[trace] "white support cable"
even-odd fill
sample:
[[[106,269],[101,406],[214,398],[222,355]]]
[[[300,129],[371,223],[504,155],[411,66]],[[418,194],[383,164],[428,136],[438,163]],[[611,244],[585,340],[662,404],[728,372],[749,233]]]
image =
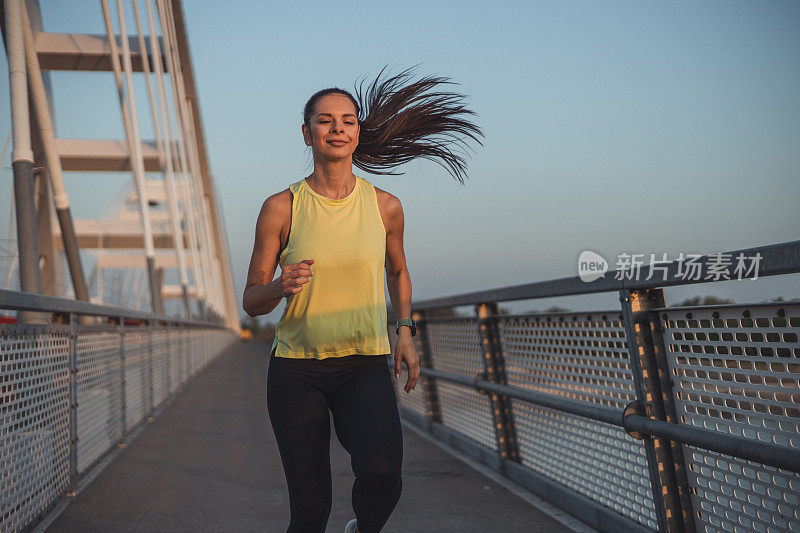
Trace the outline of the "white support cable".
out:
[[[95,267],[100,284],[103,284],[103,270],[100,264],[100,256],[104,249],[103,245],[104,237],[107,233],[107,229],[102,221],[98,221],[99,230],[96,239],[95,245],[97,249]],[[101,287],[98,287],[98,294],[102,293]],[[89,287],[93,286],[93,282],[90,281],[88,285]],[[100,297],[99,303],[103,302],[102,295]]]
[[[2,155],[0,155],[0,168],[4,163],[6,158],[13,134],[13,130],[10,129],[8,134],[3,148]]]
[[[11,253],[10,244],[13,239],[14,233],[14,218],[15,202],[13,186],[9,198],[10,203],[9,216],[9,222],[8,229],[9,233],[8,238],[9,247],[4,256],[6,265],[7,279],[4,288],[9,289],[10,264],[11,260]],[[4,166],[5,161],[13,134],[13,130],[11,128],[6,139],[2,154],[0,157],[0,168]]]
[[[182,71],[177,67],[174,74],[174,81],[177,87],[178,101],[189,163],[191,169],[189,190],[194,200],[196,207],[196,212],[200,215],[197,219],[201,241],[201,259],[205,265],[205,271],[209,280],[220,280],[214,265],[214,248],[210,238],[210,224],[208,216],[204,208],[203,195],[199,192],[202,188],[200,167],[192,116],[185,95]],[[173,65],[180,65],[180,59],[177,52],[178,46],[171,9],[165,3],[161,5],[164,10],[168,37],[171,44],[170,49]],[[219,282],[208,283],[209,293],[208,303],[211,308],[219,310],[224,308],[220,305],[220,299]]]
[[[191,200],[189,192],[189,174],[183,130],[178,116],[178,97],[174,85],[174,76],[170,76],[174,86],[172,93],[175,107],[177,136],[173,130],[173,120],[165,95],[167,91],[164,81],[164,76],[159,53],[156,57],[155,64],[158,70],[159,93],[165,100],[165,116],[170,139],[176,139],[177,152],[174,156],[174,166],[180,169],[182,177],[179,184],[182,196],[184,221],[189,235],[193,277],[197,300],[205,304],[207,300],[206,291],[208,275],[200,256],[195,213],[195,209]],[[162,21],[162,29],[163,43],[169,71],[173,73],[175,69],[170,52],[170,42],[164,30],[164,26]],[[149,21],[152,35],[156,35],[155,20],[149,0],[147,4]],[[160,19],[163,19],[161,7],[156,0]]]
[[[130,114],[122,82],[122,77],[116,38],[111,18],[107,0],[101,0],[104,20],[107,32],[112,64],[129,148],[130,161],[133,172],[140,207],[145,245],[146,255],[149,263],[154,265],[155,257],[151,226],[144,177],[144,168],[135,110],[135,97],[133,93],[128,36],[124,26],[124,15],[121,4],[121,0],[118,0],[118,14],[121,26],[121,40],[123,44],[123,58],[126,68],[126,81],[131,104]],[[157,290],[153,272],[148,267],[148,275],[150,279],[151,292]],[[155,300],[153,301],[153,310],[157,312]],[[156,296],[151,293],[151,301]]]
[[[190,134],[189,138],[190,152],[195,164],[195,168],[199,170],[196,175],[195,186],[193,189],[195,196],[195,200],[198,204],[201,215],[200,220],[202,227],[202,235],[206,252],[205,256],[208,263],[208,268],[211,273],[212,279],[217,280],[221,279],[219,271],[219,263],[216,248],[212,239],[211,216],[210,216],[208,196],[200,192],[201,187],[199,183],[200,171],[199,156],[196,149],[196,138],[194,134],[194,129],[190,126],[194,123],[192,111],[187,104],[184,108],[186,115],[186,119],[189,124],[189,130]],[[224,314],[225,307],[222,298],[221,285],[218,283],[212,284],[214,289],[213,300],[221,314]]]
[[[22,11],[26,8],[21,4],[21,0],[4,0],[5,14],[6,45],[9,64],[9,84],[11,99],[13,141],[12,158],[13,162],[21,161],[34,162],[34,156],[32,148],[29,117],[28,86],[24,46],[24,36],[22,28]]]
[[[57,209],[66,209],[70,207],[69,197],[65,188],[60,156],[56,148],[55,131],[48,104],[48,100],[40,67],[31,28],[26,9],[22,9],[22,25],[25,42],[25,52],[30,84],[30,93],[32,97],[38,123],[50,181],[52,185],[54,202]]]
[[[190,172],[185,151],[185,144],[182,131],[178,122],[178,158],[181,171],[181,177],[179,184],[184,210],[185,223],[189,232],[193,263],[193,272],[194,282],[199,291],[198,297],[206,304],[207,300],[207,280],[210,280],[201,257],[200,244],[198,233],[196,210],[190,194],[191,183],[190,178]]]
[[[187,124],[189,152],[195,171],[193,192],[201,214],[200,220],[206,253],[204,255],[213,280],[221,280],[219,252],[216,248],[211,225],[211,220],[208,195],[201,182],[201,168],[198,150],[198,141],[194,127],[194,117],[192,109],[183,90],[184,86],[182,76],[179,72],[179,85],[182,95],[181,101],[184,112],[184,120]],[[225,307],[221,283],[217,282],[210,284],[214,290],[212,300],[222,316],[225,312]],[[170,16],[171,33],[173,40],[173,52],[176,56],[175,61],[180,60],[177,56],[177,38],[174,29],[174,20]]]
[[[4,9],[6,47],[8,59],[9,87],[11,103],[11,117],[13,136],[12,162],[15,199],[18,203],[16,212],[17,220],[17,253],[19,260],[18,273],[20,292],[42,293],[41,267],[42,259],[38,244],[34,160],[30,127],[29,97],[22,16],[22,10],[26,9],[20,0],[5,0]],[[19,310],[17,314],[18,323],[47,323],[48,321],[42,313]]]
[[[132,288],[131,292],[130,292],[125,295],[121,295],[121,298],[127,296],[127,304],[123,307],[141,310],[146,306],[142,305],[141,284],[141,276],[142,270],[139,268],[134,268],[134,274]]]
[[[8,250],[6,257],[6,276],[5,289],[11,289],[10,284],[12,273],[16,260],[18,257],[18,247],[15,253],[12,254],[11,246],[11,242],[16,241],[14,224],[15,218],[15,194],[12,186],[10,197],[9,223]]]
[[[146,192],[146,181],[138,122],[135,94],[133,84],[131,54],[125,19],[123,0],[117,0],[117,12],[120,29],[120,39],[122,46],[123,69],[125,80],[132,138],[128,144],[132,145],[131,162],[134,170],[140,206],[145,227],[145,240],[146,256],[153,259],[155,255],[152,233],[151,222],[149,214],[149,204]],[[107,0],[102,0],[104,4]]]
[[[173,172],[170,142],[164,142],[161,129],[164,125],[159,122],[159,114],[156,109],[156,104],[151,84],[151,74],[138,6],[138,0],[132,0],[139,45],[141,52],[143,68],[146,79],[146,84],[152,119],[154,126],[159,155],[163,157],[162,167],[164,174],[164,182],[173,236],[174,245],[176,252],[181,285],[186,291],[188,283],[182,235],[179,228],[177,202],[173,180]],[[155,34],[151,33],[151,48],[154,63],[160,63],[160,51]],[[162,97],[161,106],[162,114],[164,109],[164,103]],[[164,132],[166,136],[166,127]]]
[[[177,50],[178,44],[174,29],[171,7],[167,6],[165,0],[156,0],[161,22],[161,30],[165,40],[164,48],[170,69],[175,105],[176,119],[183,143],[183,153],[187,170],[185,175],[187,187],[185,191],[188,196],[198,237],[198,250],[205,277],[208,282],[206,286],[207,302],[212,308],[216,299],[214,295],[217,284],[210,280],[215,280],[208,256],[208,247],[203,220],[201,203],[197,191],[198,181],[200,177],[200,168],[195,158],[193,128],[191,122],[187,120],[186,111],[186,96],[184,90],[182,70]]]
[[[71,213],[69,197],[65,187],[60,156],[56,147],[55,129],[48,100],[48,96],[40,66],[27,9],[22,9],[22,25],[31,104],[38,125],[41,142],[47,168],[49,185],[45,184],[52,192],[64,246],[64,251],[69,267],[75,297],[80,300],[90,301],[90,292],[85,280],[78,242]]]
[[[137,269],[137,278],[139,282],[139,287],[135,293],[136,295],[137,307],[142,310],[147,308],[147,301],[148,291],[142,291],[141,288],[143,283],[145,283],[145,277],[148,273],[143,269]],[[152,307],[152,302],[150,302],[150,306]]]
[[[213,245],[210,222],[211,218],[209,200],[209,196],[202,196],[201,200],[203,203],[202,207],[203,211],[203,219],[206,225],[206,236],[209,243],[209,250],[211,267],[214,278],[220,282],[215,285],[219,289],[216,293],[220,313],[223,317],[225,313],[225,308],[222,289],[222,276],[220,267],[220,263],[217,251]]]
[[[202,212],[201,203],[196,192],[196,182],[200,176],[199,168],[192,149],[192,128],[187,119],[182,75],[179,66],[180,62],[175,50],[176,44],[170,11],[162,0],[156,0],[160,18],[166,56],[173,86],[173,95],[176,100],[175,104],[176,120],[181,134],[184,162],[186,185],[185,193],[190,197],[188,204],[196,230],[199,234],[198,245],[198,253],[203,275],[204,283],[206,290],[206,302],[211,308],[216,308],[216,294],[217,290],[208,256],[209,249],[202,217],[197,215]]]
[[[18,253],[12,256],[10,265],[8,268],[6,282],[6,287],[9,288],[10,282],[13,275],[14,270],[17,266],[18,261],[19,257]]]
[[[97,283],[97,295],[100,304],[104,301],[104,281],[103,276],[104,270],[100,263],[104,253],[101,248],[96,255],[96,261],[95,266],[93,270],[95,274],[96,272],[98,282]]]
[[[179,88],[177,82],[180,71],[180,65],[172,51],[174,47],[169,30],[170,26],[164,19],[166,11],[159,0],[155,0],[159,15],[165,56],[173,88],[172,92],[176,126],[179,140],[177,147],[179,164],[183,171],[183,178],[187,184],[191,184],[193,170],[188,152],[188,140],[181,114],[180,96],[178,92]],[[197,237],[199,230],[199,224],[195,204],[191,200],[191,188],[184,185],[182,189],[185,203],[188,207],[189,218],[188,225],[195,231],[195,243],[200,267],[199,271],[204,279],[204,288],[206,295],[208,294],[210,277],[200,254],[202,240]]]
[[[132,268],[123,268],[124,274],[119,294],[116,305],[121,306],[123,305],[122,300],[122,296],[127,293],[127,289],[129,285],[129,281]]]
[[[198,292],[198,299],[202,301],[205,305],[207,301],[206,279],[210,279],[201,260],[199,239],[197,226],[195,222],[196,219],[195,210],[189,191],[190,186],[188,166],[182,145],[184,141],[180,140],[178,144],[179,146],[179,163],[181,170],[181,177],[178,183],[184,208],[183,212],[185,224],[189,233],[193,267],[193,282]]]
[[[115,76],[126,135],[128,141],[130,156],[130,161],[133,172],[142,218],[143,230],[145,237],[146,252],[149,257],[152,252],[152,235],[149,216],[148,206],[144,186],[143,174],[140,170],[136,160],[141,161],[141,146],[136,143],[127,99],[124,90],[122,82],[122,68],[119,61],[119,53],[116,42],[116,38],[108,6],[107,0],[101,1],[111,54],[112,67]],[[126,42],[127,36],[122,31],[122,41]],[[138,133],[138,124],[135,129]]]
[[[176,139],[177,153],[173,154],[173,166],[179,169],[179,175],[176,181],[180,199],[183,206],[182,214],[189,237],[189,244],[190,256],[192,264],[193,282],[197,293],[195,298],[205,303],[206,299],[206,281],[207,275],[200,259],[199,242],[195,220],[195,210],[192,204],[188,189],[189,180],[188,175],[189,171],[183,146],[182,133],[178,132],[178,136],[170,138]],[[171,128],[172,117],[169,117],[169,123]]]
[[[6,279],[4,287],[6,289],[10,289],[11,266],[12,258],[16,256],[11,249],[12,234],[14,230],[13,219],[15,215],[14,210],[14,205],[15,201],[13,192],[13,188],[10,197],[11,207],[9,211],[9,230],[8,247],[4,255],[5,259]]]

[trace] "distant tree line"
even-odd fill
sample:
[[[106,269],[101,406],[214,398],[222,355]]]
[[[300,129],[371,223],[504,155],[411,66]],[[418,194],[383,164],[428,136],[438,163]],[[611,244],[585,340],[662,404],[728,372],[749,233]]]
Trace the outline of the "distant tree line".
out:
[[[448,307],[443,307],[429,310],[429,316],[434,317],[446,317],[461,316],[470,317],[474,316],[474,312],[468,311],[464,312],[464,311],[459,312],[459,310],[452,306]],[[554,305],[546,309],[545,312],[553,313],[570,311],[570,309]],[[505,314],[512,314],[512,311],[508,307],[498,306],[498,313],[502,315]],[[520,314],[527,314],[540,313],[540,311],[536,309],[532,309],[527,311],[524,311]]]
[[[702,297],[698,296],[687,298],[680,302],[672,305],[674,306],[704,306],[730,304],[737,303],[732,299],[719,297],[712,295],[707,295]],[[762,303],[776,303],[800,301],[800,298],[796,297],[789,300],[784,299],[781,295],[767,300],[762,300]]]
[[[240,323],[241,330],[249,332],[250,339],[255,341],[266,342],[270,342],[274,339],[275,329],[275,325],[271,322],[260,320],[260,317],[253,317],[248,316],[241,318]]]
[[[704,296],[696,296],[684,299],[685,300],[673,305],[678,307],[689,306],[703,306],[716,305],[731,304],[735,303],[733,299],[722,298],[712,295],[708,295]]]

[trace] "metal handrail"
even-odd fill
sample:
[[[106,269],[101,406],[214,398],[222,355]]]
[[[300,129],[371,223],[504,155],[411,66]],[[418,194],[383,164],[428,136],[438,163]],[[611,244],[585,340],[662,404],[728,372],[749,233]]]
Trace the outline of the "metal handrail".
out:
[[[697,458],[713,452],[800,474],[800,450],[782,440],[769,441],[730,434],[726,428],[685,424],[677,416],[672,379],[663,354],[667,349],[660,320],[712,310],[713,319],[736,308],[746,318],[757,308],[777,310],[778,318],[800,305],[797,301],[673,307],[665,306],[663,287],[735,280],[741,258],[758,267],[755,273],[749,269],[742,279],[800,273],[800,240],[784,243],[704,256],[690,256],[691,264],[682,260],[613,271],[592,282],[585,282],[578,276],[412,302],[411,307],[422,331],[421,354],[425,410],[427,429],[435,434],[448,428],[437,393],[437,381],[451,382],[489,396],[498,462],[495,470],[513,472],[539,495],[559,506],[564,499],[570,502],[566,507],[579,514],[590,508],[592,526],[605,531],[636,530],[644,518],[632,509],[619,515],[593,500],[581,500],[582,490],[574,494],[564,485],[553,484],[534,470],[523,468],[511,398],[566,414],[615,426],[643,444],[658,531],[692,531],[698,518],[704,521],[705,511],[697,510],[688,495],[692,484],[687,472]],[[619,326],[608,330],[609,335],[626,340],[633,388],[636,400],[619,409],[624,398],[582,400],[568,392],[564,398],[558,391],[539,391],[506,384],[503,332],[511,319],[522,318],[537,324],[571,324],[581,328],[580,322],[596,319],[603,322],[620,320],[625,335],[620,337]],[[484,372],[473,376],[433,369],[436,352],[432,352],[428,336],[437,332],[436,324],[442,325],[465,320],[474,324],[481,342],[476,351],[482,355]],[[622,309],[501,314],[499,302],[617,291]],[[435,317],[427,310],[474,305],[475,316]],[[467,443],[460,445],[478,458],[487,457]],[[737,269],[720,276],[720,264]],[[685,456],[689,445],[701,455]],[[701,273],[679,276],[679,271],[689,273],[692,267]],[[621,515],[636,522],[620,523]],[[459,428],[458,433],[470,433],[468,428]],[[651,402],[650,398],[664,398],[663,402]],[[391,307],[386,317],[393,320]],[[554,489],[560,496],[554,497],[550,494]],[[456,433],[444,438],[457,439]]]
[[[150,312],[133,310],[112,306],[89,303],[82,301],[3,289],[0,289],[0,309],[44,312],[67,313],[73,313],[82,315],[116,317],[139,320],[156,321],[198,327],[226,329],[224,325],[193,320],[188,320]]]
[[[651,280],[616,279],[619,271],[611,271],[601,278],[587,283],[577,276],[498,288],[412,302],[411,308],[418,311],[443,307],[469,305],[487,302],[498,302],[586,294],[624,290],[651,288],[702,283],[711,281],[706,279],[688,280],[678,276],[679,261],[674,261],[662,267],[666,269],[666,276],[656,276]],[[740,254],[753,255],[757,253],[761,255],[758,276],[763,277],[800,272],[800,240],[727,252],[733,256]],[[696,263],[704,267],[713,260],[709,254],[697,259]],[[650,265],[643,265],[640,271],[643,277],[650,273]]]
[[[0,326],[3,335],[6,364],[3,369],[4,387],[8,389],[8,419],[2,428],[10,440],[35,431],[64,434],[51,447],[38,449],[42,459],[53,471],[51,476],[40,477],[35,467],[21,467],[17,475],[3,479],[19,485],[20,494],[44,494],[41,504],[55,509],[54,514],[107,464],[111,451],[125,445],[168,404],[170,398],[235,339],[235,332],[223,324],[180,319],[164,315],[29,293],[0,290],[0,308],[53,314],[54,322],[69,317],[68,324],[32,323],[6,324]],[[44,506],[12,507],[6,515],[11,529],[29,528],[53,515],[43,516]],[[104,413],[103,431],[93,432],[96,412]],[[3,460],[14,462],[14,450],[3,451]],[[35,394],[28,393],[31,377],[39,384]],[[84,324],[81,319],[86,316],[92,317]]]
[[[621,410],[582,402],[550,394],[529,390],[514,386],[497,384],[451,372],[422,367],[420,370],[422,375],[505,396],[621,427],[629,433],[637,432],[699,447],[795,472],[800,473],[800,450],[720,433],[704,429],[665,422],[635,414],[625,414],[627,410]]]

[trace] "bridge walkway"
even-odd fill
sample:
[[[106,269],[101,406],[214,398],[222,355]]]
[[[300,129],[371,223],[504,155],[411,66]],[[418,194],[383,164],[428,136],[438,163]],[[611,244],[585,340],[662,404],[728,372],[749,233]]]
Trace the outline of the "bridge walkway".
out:
[[[47,532],[88,531],[285,531],[289,520],[288,495],[278,450],[266,412],[265,385],[269,344],[245,341],[236,343],[200,372],[96,477],[81,490],[47,528]],[[484,476],[404,423],[404,492],[384,532],[537,532],[574,531],[563,524],[571,522],[568,516],[559,521],[530,503],[531,498],[500,479]],[[327,531],[338,533],[353,515],[349,497],[353,479],[348,455],[332,433],[331,458],[333,477],[333,503]]]

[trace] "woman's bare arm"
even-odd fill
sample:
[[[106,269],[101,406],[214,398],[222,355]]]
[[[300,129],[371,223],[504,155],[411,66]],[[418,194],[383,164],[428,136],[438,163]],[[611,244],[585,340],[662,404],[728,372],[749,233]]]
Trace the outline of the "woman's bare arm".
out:
[[[412,288],[410,274],[407,267],[403,248],[404,216],[400,200],[391,194],[385,193],[383,204],[385,209],[386,243],[386,252],[385,267],[387,275],[387,286],[396,320],[411,318],[411,306]],[[408,371],[408,379],[404,389],[407,393],[414,389],[420,374],[418,357],[415,350],[410,328],[401,326],[394,356],[396,378],[400,375],[402,362],[405,361]]]
[[[254,317],[271,312],[278,304],[283,297],[300,292],[303,284],[308,282],[313,273],[310,266],[313,260],[306,260],[302,262],[285,265],[279,278],[272,280],[277,267],[280,250],[280,234],[283,223],[290,217],[291,203],[290,194],[287,190],[269,197],[263,204],[257,220],[255,240],[243,296],[243,308],[249,316]]]
[[[386,253],[385,266],[387,277],[387,286],[396,321],[411,317],[411,309],[410,304],[412,293],[410,274],[407,268],[403,246],[404,217],[400,200],[394,196],[387,194],[385,202],[387,224],[386,233]]]

